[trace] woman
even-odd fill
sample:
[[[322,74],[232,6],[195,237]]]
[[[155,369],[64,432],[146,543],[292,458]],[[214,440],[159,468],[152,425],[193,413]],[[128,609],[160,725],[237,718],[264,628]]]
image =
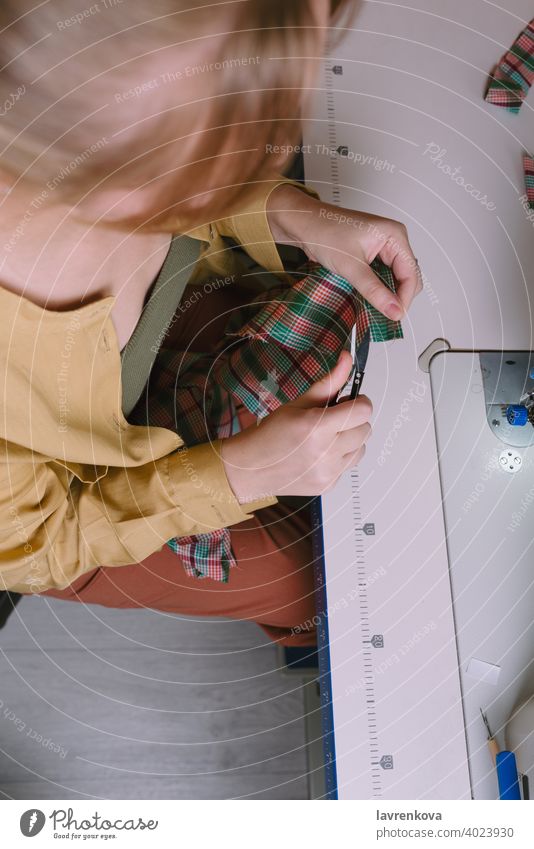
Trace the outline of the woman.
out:
[[[240,287],[230,237],[270,274],[284,273],[275,243],[291,244],[347,280],[384,314],[399,320],[421,287],[404,226],[397,222],[331,207],[277,172],[288,163],[301,131],[302,93],[311,88],[330,18],[342,4],[315,0],[290,4],[279,0],[179,3],[162,0],[148,4],[103,0],[90,6],[78,1],[2,3],[0,163],[2,266],[0,272],[0,303],[5,322],[2,338],[4,408],[2,440],[0,570],[4,588],[120,607],[142,606],[193,615],[223,615],[256,620],[272,638],[286,645],[313,644],[313,589],[309,521],[305,510],[295,512],[276,497],[321,494],[362,457],[370,431],[371,402],[365,396],[336,408],[325,406],[349,377],[350,357],[344,352],[332,372],[301,397],[252,426],[241,413],[242,432],[182,450],[183,440],[169,428],[135,425],[125,419],[121,405],[121,355],[135,331],[152,286],[168,258],[173,234],[189,234],[202,249],[183,298],[191,307],[179,313],[163,344],[202,351],[220,335],[227,312],[251,296]],[[236,565],[227,584],[188,576],[165,541],[230,528]],[[368,267],[377,255],[393,269],[398,284],[395,296]],[[204,280],[218,275],[233,284],[194,301]]]

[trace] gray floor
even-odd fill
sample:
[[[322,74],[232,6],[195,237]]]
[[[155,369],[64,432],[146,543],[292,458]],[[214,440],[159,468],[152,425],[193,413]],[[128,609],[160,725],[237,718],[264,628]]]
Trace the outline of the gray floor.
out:
[[[244,798],[301,799],[308,796],[302,678],[282,675],[277,666],[275,649],[254,624],[215,620],[200,621],[149,611],[120,611],[50,599],[25,597],[18,605],[0,636],[0,798],[32,799],[124,798],[167,799]]]

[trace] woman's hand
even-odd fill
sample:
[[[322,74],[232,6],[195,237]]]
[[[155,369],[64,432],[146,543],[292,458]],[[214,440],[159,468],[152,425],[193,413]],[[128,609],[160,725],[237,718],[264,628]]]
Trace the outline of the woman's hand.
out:
[[[297,400],[284,405],[261,421],[258,426],[252,426],[222,442],[222,457],[229,483],[238,500],[241,504],[272,495],[318,495],[330,489],[346,469],[357,464],[365,453],[365,444],[371,433],[369,421],[372,410],[371,401],[365,396],[330,407],[325,405],[346,383],[352,367],[352,360],[348,351],[343,351],[335,367]]]
[[[397,221],[334,206],[316,199],[294,186],[283,184],[271,191],[267,206],[267,219],[275,242],[295,245],[303,250],[308,257],[348,280],[372,305],[391,319],[400,319],[408,309],[413,299],[422,289],[421,277],[416,259],[410,246],[405,226]],[[369,266],[378,255],[392,270],[397,282],[397,296],[377,277]]]

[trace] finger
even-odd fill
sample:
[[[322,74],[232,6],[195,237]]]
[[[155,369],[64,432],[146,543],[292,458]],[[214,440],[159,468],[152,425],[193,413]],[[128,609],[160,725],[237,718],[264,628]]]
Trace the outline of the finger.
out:
[[[343,432],[367,423],[372,415],[373,408],[370,400],[366,395],[362,395],[355,399],[343,401],[327,409],[323,417],[321,426],[330,429],[333,434]]]
[[[418,262],[417,258],[416,257],[417,268],[416,266],[417,280],[417,287],[415,295],[416,297],[422,291],[424,287],[423,285],[423,281],[421,269]]]
[[[310,388],[297,399],[291,403],[292,406],[305,407],[310,407],[325,406],[347,382],[351,371],[353,362],[350,354],[347,350],[343,350],[340,354],[335,366],[324,377],[312,384]]]
[[[396,281],[396,290],[404,311],[408,310],[415,296],[422,289],[420,270],[415,256],[409,242],[407,233],[403,225],[400,225],[398,230],[390,236],[379,252],[380,257],[391,269]]]
[[[338,265],[337,273],[349,281],[365,299],[383,314],[393,320],[399,320],[404,312],[404,304],[401,300],[373,271],[365,259],[366,258],[354,257],[344,258]]]
[[[341,457],[356,451],[367,442],[371,435],[372,431],[370,423],[366,423],[339,433],[335,439],[334,447]]]
[[[362,445],[359,449],[343,456],[336,465],[336,471],[332,476],[329,484],[322,489],[320,495],[334,489],[344,472],[358,464],[365,454],[365,445]]]
[[[359,464],[363,458],[366,452],[366,446],[364,443],[360,448],[355,451],[351,452],[347,454],[343,457],[343,472]]]
[[[365,454],[367,446],[363,445],[360,448],[345,455],[341,458],[338,466],[337,467],[337,473],[329,487],[325,490],[328,491],[334,487],[341,476],[349,469],[354,467],[361,461]]]

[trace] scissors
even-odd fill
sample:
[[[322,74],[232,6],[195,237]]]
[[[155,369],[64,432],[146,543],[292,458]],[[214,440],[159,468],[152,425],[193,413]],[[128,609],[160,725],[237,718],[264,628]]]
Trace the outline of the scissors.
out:
[[[357,398],[360,393],[362,383],[369,350],[370,340],[370,331],[368,327],[359,345],[356,344],[356,326],[354,326],[351,333],[350,350],[353,361],[353,365],[346,384],[340,389],[332,404],[336,404],[345,400]]]

